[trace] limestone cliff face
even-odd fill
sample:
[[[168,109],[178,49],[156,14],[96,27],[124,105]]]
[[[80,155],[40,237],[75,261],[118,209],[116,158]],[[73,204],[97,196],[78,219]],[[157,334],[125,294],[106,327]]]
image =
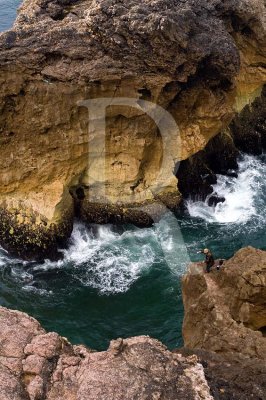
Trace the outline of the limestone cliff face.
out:
[[[25,314],[0,307],[0,386],[1,400],[62,400],[130,400],[134,399],[143,400],[159,399],[164,400],[213,400],[203,369],[196,356],[186,357],[170,352],[158,341],[145,336],[136,337],[123,340],[119,339],[111,341],[108,351],[94,352],[82,346],[73,346],[64,338],[55,333],[46,333],[37,321]]]
[[[0,130],[1,152],[0,160],[1,176],[0,195],[1,217],[0,242],[8,249],[27,257],[42,257],[47,254],[55,256],[57,245],[70,235],[73,218],[73,197],[80,216],[87,222],[127,221],[143,225],[150,224],[162,203],[173,209],[181,201],[174,172],[176,164],[202,149],[210,139],[230,122],[235,112],[258,95],[265,79],[265,8],[263,0],[194,1],[190,0],[132,0],[114,1],[80,0],[24,0],[13,29],[0,35]],[[126,97],[136,99],[135,107],[111,104],[107,109],[106,136],[99,115],[88,124],[89,109],[81,105],[84,100],[99,98],[117,99]],[[178,126],[164,124],[167,128],[167,141],[163,140],[156,124],[146,111],[152,112],[153,107],[145,109],[141,100],[153,102],[171,113]]]
[[[185,314],[183,326],[183,334],[185,345],[189,348],[211,350],[223,355],[232,355],[236,357],[240,355],[245,358],[251,358],[266,359],[266,252],[249,247],[238,251],[231,260],[226,261],[220,272],[214,271],[208,274],[202,272],[202,268],[192,264],[189,272],[183,278],[182,285]]]
[[[238,159],[241,151],[245,153],[256,155],[261,155],[266,149],[266,85],[265,85],[260,96],[252,103],[245,106],[243,110],[235,117],[229,127],[224,130],[210,140],[205,148],[187,159],[182,161],[177,172],[178,186],[184,200],[188,198],[205,200],[207,196],[213,193],[213,184],[217,183],[217,178],[216,174],[222,174],[232,176],[236,176],[238,169]],[[213,205],[225,199],[214,194],[208,198],[209,205]]]

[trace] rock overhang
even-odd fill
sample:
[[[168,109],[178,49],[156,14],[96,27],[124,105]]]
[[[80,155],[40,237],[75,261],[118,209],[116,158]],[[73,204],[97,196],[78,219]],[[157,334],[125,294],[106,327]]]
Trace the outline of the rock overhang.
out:
[[[117,213],[123,218],[120,209],[126,209],[139,203],[141,208],[154,199],[150,189],[156,185],[162,157],[165,152],[177,161],[185,159],[205,147],[209,140],[229,123],[236,111],[257,94],[265,79],[264,59],[265,33],[262,0],[251,4],[247,0],[223,2],[195,1],[95,1],[39,1],[27,0],[22,5],[13,29],[0,35],[1,118],[2,168],[3,189],[0,195],[5,205],[18,200],[22,209],[37,211],[48,220],[48,225],[60,222],[60,210],[67,208],[67,215],[71,216],[71,200],[67,191],[73,187],[82,185],[85,195],[83,216],[87,222],[96,222],[102,206],[93,214],[101,188],[89,185],[86,177],[99,175],[101,161],[99,156],[93,167],[89,164],[88,112],[77,107],[78,102],[89,98],[114,97],[126,97],[148,100],[165,108],[174,117],[178,128],[173,137],[180,134],[181,148],[176,145],[163,148],[160,134],[150,119],[133,111],[125,112],[125,108],[117,107],[107,114],[107,134],[109,142],[106,155],[108,169],[103,188],[108,188],[104,201],[108,207],[111,220]],[[167,184],[159,194],[159,200],[175,208],[181,199],[170,163],[164,173]],[[57,200],[50,189],[57,181],[62,190],[58,192]],[[44,209],[37,200],[41,196],[47,201]],[[24,201],[25,197],[30,199],[30,209]],[[8,227],[18,230],[10,222]],[[62,236],[68,237],[68,228]],[[129,193],[131,199],[122,198]],[[0,241],[5,245],[6,239]]]

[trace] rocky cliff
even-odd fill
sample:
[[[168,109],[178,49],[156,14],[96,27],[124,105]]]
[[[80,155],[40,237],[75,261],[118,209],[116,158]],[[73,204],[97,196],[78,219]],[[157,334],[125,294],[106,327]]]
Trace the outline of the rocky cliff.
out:
[[[236,253],[234,257],[226,262],[221,271],[205,274],[194,264],[183,280],[183,296],[185,308],[185,314],[183,335],[186,347],[171,352],[157,340],[144,336],[113,340],[106,351],[97,352],[80,345],[71,345],[68,340],[53,332],[47,333],[36,320],[23,313],[0,307],[0,400],[7,400],[155,400],[264,400],[266,395],[265,334],[266,270],[266,252],[250,248],[245,248]]]
[[[211,137],[228,125],[235,113],[259,95],[265,79],[265,6],[263,0],[153,0],[100,0],[24,0],[13,29],[0,35],[0,131],[1,153],[0,212],[1,216],[0,241],[4,247],[24,257],[42,258],[47,255],[55,257],[58,244],[63,243],[70,233],[75,212],[86,222],[132,222],[138,225],[148,225],[161,210],[161,203],[173,209],[181,201],[174,172],[177,164],[205,147]],[[107,97],[107,117],[104,124],[97,112],[102,101],[95,108],[92,120],[88,123],[90,113],[84,100]],[[154,121],[154,107],[142,101],[152,102],[170,113],[157,116],[167,134],[163,137]],[[133,106],[125,105],[125,98],[135,99]]]
[[[169,400],[213,400],[206,380],[203,367],[198,361],[196,356],[185,357],[170,352],[159,341],[146,337],[137,337],[124,340],[120,339],[111,342],[108,350],[103,352],[94,352],[82,346],[73,346],[65,339],[54,333],[46,333],[41,327],[37,321],[23,313],[8,310],[0,306],[0,400],[111,400],[150,400],[154,399]]]
[[[185,347],[182,351],[184,357],[195,353],[204,366],[206,377],[211,388],[211,392],[215,399],[237,400],[252,399],[263,400],[266,396],[266,292],[266,252],[248,247],[238,251],[231,259],[226,262],[220,271],[215,270],[208,274],[203,272],[203,268],[197,264],[192,264],[187,274],[183,277],[182,288],[185,313],[183,324],[183,335]]]
[[[266,252],[249,247],[239,250],[230,260],[226,261],[221,271],[214,271],[209,274],[202,272],[202,268],[192,264],[189,272],[183,278],[182,285],[185,314],[183,326],[184,345],[191,349],[201,349],[210,350],[223,355],[234,355],[234,357],[266,359]]]
[[[177,172],[178,186],[184,200],[188,198],[205,200],[208,195],[214,192],[212,185],[217,182],[217,178],[216,174],[222,174],[232,176],[236,176],[238,172],[238,159],[241,158],[241,152],[256,155],[261,155],[266,150],[266,85],[265,85],[260,96],[253,102],[245,107],[233,120],[229,127],[224,130],[209,141],[205,148],[187,159],[182,161]],[[213,195],[208,199],[212,205],[225,199]]]

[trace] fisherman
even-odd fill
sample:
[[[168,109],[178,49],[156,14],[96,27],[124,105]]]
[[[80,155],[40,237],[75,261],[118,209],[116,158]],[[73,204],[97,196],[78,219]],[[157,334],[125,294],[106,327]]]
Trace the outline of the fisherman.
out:
[[[199,253],[201,253],[205,255],[206,272],[209,273],[212,267],[214,266],[215,262],[214,258],[210,250],[206,248],[205,249],[200,251]]]

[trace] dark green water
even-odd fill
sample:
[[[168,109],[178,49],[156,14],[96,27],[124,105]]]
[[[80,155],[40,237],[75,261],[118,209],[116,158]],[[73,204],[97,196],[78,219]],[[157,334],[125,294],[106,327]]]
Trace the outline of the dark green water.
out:
[[[213,209],[202,202],[188,202],[188,215],[176,216],[170,213],[152,228],[142,230],[134,227],[95,226],[88,229],[81,225],[76,224],[68,249],[64,251],[64,260],[53,264],[48,261],[43,264],[26,263],[10,258],[4,251],[0,251],[0,305],[25,311],[39,319],[46,329],[56,331],[67,337],[74,343],[84,343],[95,349],[105,349],[112,338],[144,334],[158,338],[171,348],[182,345],[181,329],[183,312],[180,284],[180,279],[190,261],[200,259],[195,250],[209,246],[217,257],[229,257],[242,246],[252,245],[266,250],[265,224],[266,220],[266,211],[265,156],[258,158],[245,156],[240,163],[240,171],[238,179],[220,177],[214,190],[226,198],[226,202]]]
[[[160,339],[171,348],[182,345],[181,329],[183,316],[180,279],[189,262],[199,259],[196,250],[207,246],[212,249],[217,258],[231,257],[235,251],[244,246],[251,245],[266,250],[265,224],[266,220],[266,211],[265,156],[258,158],[246,157],[241,161],[239,179],[220,177],[217,185],[214,190],[226,198],[226,202],[213,209],[202,202],[188,202],[188,215],[176,216],[169,214],[158,224],[152,228],[142,230],[132,227],[117,228],[112,226],[85,228],[81,225],[76,224],[68,249],[64,253],[63,262],[53,263],[48,261],[43,264],[25,263],[9,257],[4,251],[0,249],[0,304],[27,312],[38,319],[47,330],[54,330],[67,337],[74,343],[84,343],[95,349],[105,349],[110,339],[142,334],[147,334]],[[10,28],[16,16],[16,8],[22,2],[18,0],[0,0],[0,31]]]

